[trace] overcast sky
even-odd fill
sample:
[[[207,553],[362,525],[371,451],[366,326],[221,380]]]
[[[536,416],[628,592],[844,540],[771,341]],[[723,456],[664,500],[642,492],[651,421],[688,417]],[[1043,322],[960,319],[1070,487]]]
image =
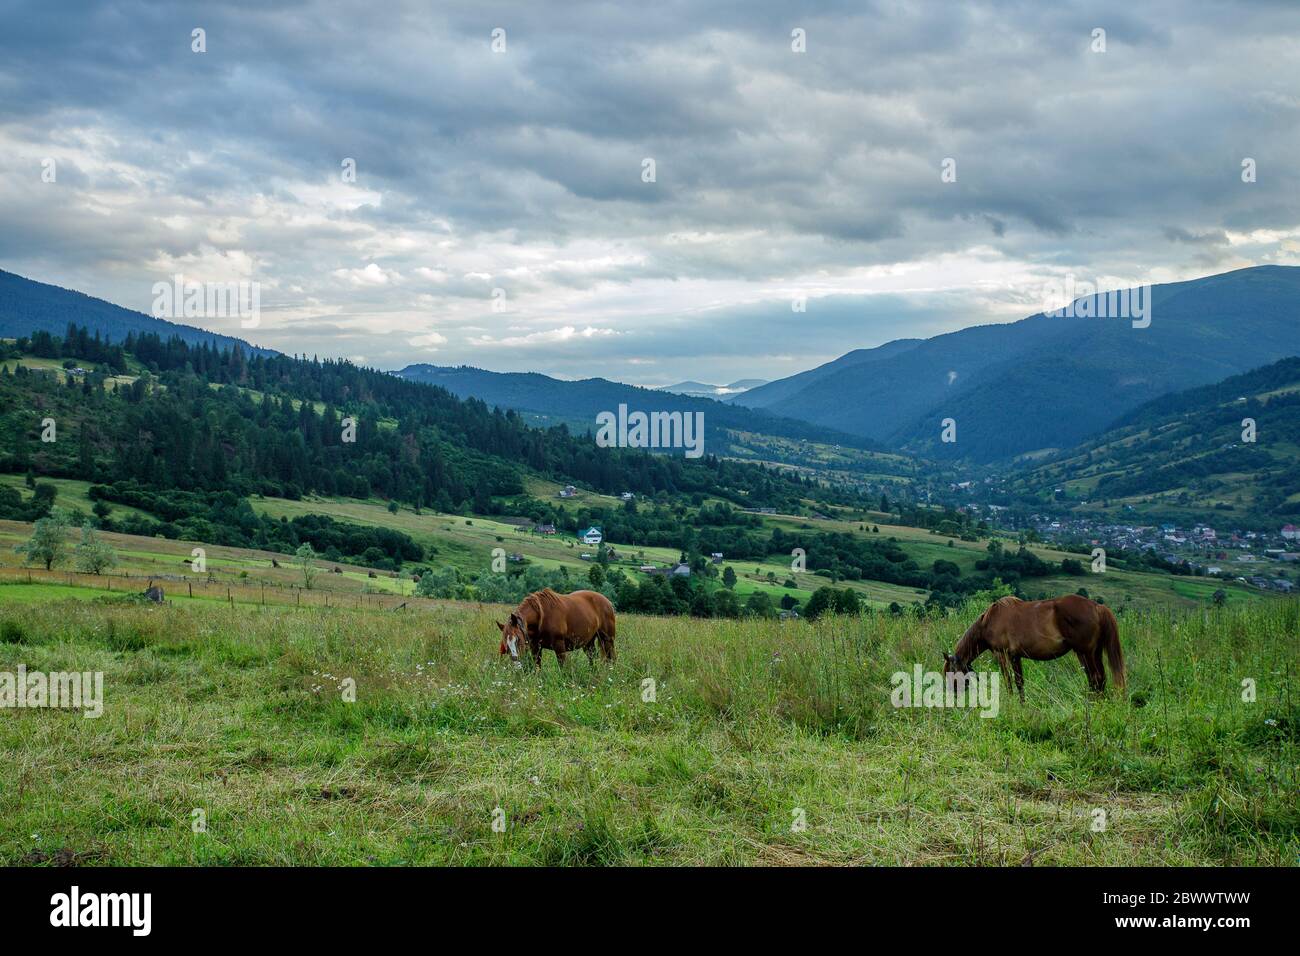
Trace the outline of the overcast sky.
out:
[[[656,384],[789,375],[853,349],[1027,315],[1042,308],[1045,283],[1068,274],[1140,282],[1187,278],[1260,263],[1300,263],[1300,3],[963,3],[775,2],[540,3],[59,3],[0,3],[0,267],[150,312],[153,284],[180,272],[189,280],[260,282],[261,326],[245,331],[235,316],[193,322],[288,352],[340,356],[388,369],[422,361]],[[192,52],[194,29],[206,31],[206,53]],[[1245,158],[1255,160],[1257,182],[1242,182]],[[344,160],[356,160],[356,183],[344,182]],[[955,160],[956,182],[941,179],[946,158]],[[804,30],[806,53],[792,50],[794,30]],[[43,160],[54,159],[55,182],[43,181]],[[644,160],[654,160],[655,182],[643,182]]]

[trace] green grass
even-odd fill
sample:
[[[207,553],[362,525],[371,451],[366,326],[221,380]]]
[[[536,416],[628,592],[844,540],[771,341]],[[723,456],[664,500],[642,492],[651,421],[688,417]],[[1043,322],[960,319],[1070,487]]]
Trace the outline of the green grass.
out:
[[[817,622],[708,621],[620,616],[617,664],[592,666],[579,654],[562,673],[549,654],[540,673],[512,668],[498,659],[494,609],[447,605],[421,614],[179,605],[154,608],[82,600],[20,605],[6,599],[12,587],[0,588],[0,670],[98,670],[104,672],[104,716],[27,709],[0,711],[0,864],[44,861],[65,850],[80,862],[110,864],[784,864],[1293,865],[1300,850],[1300,808],[1296,802],[1300,602],[1277,601],[1185,614],[1167,610],[1123,614],[1121,631],[1130,671],[1129,696],[1089,697],[1074,657],[1027,665],[1027,705],[1004,695],[996,718],[955,710],[897,710],[889,705],[890,675],[951,647],[974,611],[929,623],[884,615]],[[1245,677],[1257,682],[1257,702],[1240,699]],[[193,810],[207,813],[207,833],[192,832]],[[643,680],[656,681],[657,702],[642,702]],[[354,704],[340,697],[344,678],[357,682]],[[1107,811],[1104,832],[1090,829],[1097,809]],[[505,813],[505,833],[491,829],[497,807]],[[807,829],[790,828],[797,809],[805,812]]]
[[[85,481],[41,476],[38,481],[43,484],[51,484],[57,489],[56,506],[67,508],[77,508],[89,516],[94,503],[89,497],[88,492],[92,484]],[[18,489],[25,499],[31,498],[32,491],[26,487],[24,475],[12,474],[0,474],[0,486],[8,486]],[[147,513],[132,507],[115,503],[109,503],[114,520],[120,520],[128,515],[151,517]]]

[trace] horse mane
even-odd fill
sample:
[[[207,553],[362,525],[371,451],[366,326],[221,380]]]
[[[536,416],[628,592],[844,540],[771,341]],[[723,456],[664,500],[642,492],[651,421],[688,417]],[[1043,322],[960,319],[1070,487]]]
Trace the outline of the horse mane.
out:
[[[543,619],[548,611],[563,611],[563,602],[560,595],[548,586],[526,596],[521,603],[520,607],[528,606],[533,608],[537,613],[539,622]]]
[[[977,619],[977,623],[983,625],[994,611],[1000,607],[1005,608],[1013,607],[1020,604],[1024,603],[1021,599],[1013,595],[1006,595],[992,602],[989,606]]]
[[[996,600],[974,621],[959,640],[954,650],[958,657],[964,659],[964,655],[968,654],[975,648],[977,640],[982,630],[995,610],[999,608],[1008,608],[1025,603],[1019,598],[1012,595],[1007,595]]]

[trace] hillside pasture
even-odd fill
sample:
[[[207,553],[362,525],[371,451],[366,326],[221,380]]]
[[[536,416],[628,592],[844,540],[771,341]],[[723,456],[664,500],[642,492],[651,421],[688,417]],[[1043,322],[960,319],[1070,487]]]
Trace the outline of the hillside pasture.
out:
[[[0,586],[0,670],[102,671],[103,716],[35,709],[5,711],[0,729],[0,863],[170,864],[283,865],[499,864],[1292,865],[1300,849],[1297,765],[1299,603],[1288,601],[1195,612],[1126,612],[1120,622],[1130,675],[1128,696],[1089,697],[1074,658],[1026,666],[1027,704],[1003,692],[996,717],[960,709],[897,709],[891,705],[891,675],[920,663],[934,668],[978,608],[934,622],[880,615],[804,622],[722,621],[621,616],[616,664],[573,659],[563,673],[549,654],[540,673],[500,661],[493,609],[441,603],[422,612],[198,605],[130,606],[108,601],[9,602]],[[1242,700],[1245,679],[1255,681],[1256,699]]]

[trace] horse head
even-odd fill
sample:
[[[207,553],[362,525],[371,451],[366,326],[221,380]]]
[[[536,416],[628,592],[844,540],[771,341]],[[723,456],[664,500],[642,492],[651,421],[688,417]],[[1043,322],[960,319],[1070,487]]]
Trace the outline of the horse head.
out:
[[[960,674],[965,673],[968,669],[968,665],[962,663],[957,655],[945,653],[944,658],[943,674],[946,676],[950,674]]]
[[[944,675],[953,674],[963,674],[969,671],[971,662],[980,652],[980,641],[986,615],[981,615],[967,630],[957,644],[952,654],[944,653],[944,664],[943,671]]]
[[[499,651],[502,655],[509,654],[514,662],[520,663],[520,651],[528,645],[528,637],[526,624],[517,612],[513,612],[506,623],[496,622],[502,633],[502,638]]]

